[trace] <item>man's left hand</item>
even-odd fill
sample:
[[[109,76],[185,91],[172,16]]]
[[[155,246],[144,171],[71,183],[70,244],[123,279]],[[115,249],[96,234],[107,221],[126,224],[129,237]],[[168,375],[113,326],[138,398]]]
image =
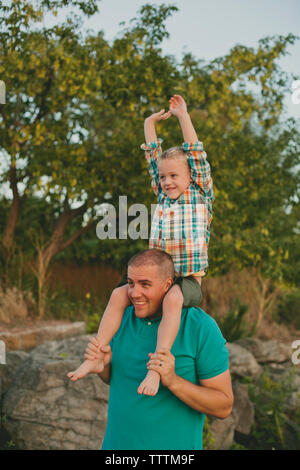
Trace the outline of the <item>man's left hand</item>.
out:
[[[175,372],[175,358],[170,351],[161,349],[155,353],[149,353],[150,359],[147,364],[148,370],[153,370],[159,373],[161,377],[161,381],[162,385],[168,388],[171,386],[176,379],[177,376]]]

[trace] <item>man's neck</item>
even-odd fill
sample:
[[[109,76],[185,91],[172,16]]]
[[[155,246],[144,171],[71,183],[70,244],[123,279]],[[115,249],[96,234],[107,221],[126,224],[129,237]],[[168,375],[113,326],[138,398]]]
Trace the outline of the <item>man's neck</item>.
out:
[[[151,315],[148,317],[147,318],[147,319],[152,320],[154,320],[162,316],[162,309],[160,308],[155,314]]]

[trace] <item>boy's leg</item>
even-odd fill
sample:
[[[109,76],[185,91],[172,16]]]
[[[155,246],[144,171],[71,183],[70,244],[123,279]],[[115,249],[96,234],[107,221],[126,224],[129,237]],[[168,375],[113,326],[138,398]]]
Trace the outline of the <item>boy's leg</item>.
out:
[[[131,303],[128,297],[128,285],[125,284],[114,289],[112,293],[100,323],[96,338],[100,346],[107,345],[111,340],[120,327],[123,316],[124,309]],[[73,382],[87,375],[94,367],[94,361],[85,360],[77,370],[68,373],[67,375]],[[98,359],[99,367],[103,366],[103,359]]]
[[[180,287],[177,285],[173,285],[166,294],[163,301],[163,312],[161,321],[158,330],[156,352],[162,349],[171,350],[173,344],[176,338],[180,325],[181,317],[181,311],[183,303],[183,296]],[[154,396],[158,391],[160,380],[160,375],[155,371],[149,370],[145,378],[138,388],[138,393]]]

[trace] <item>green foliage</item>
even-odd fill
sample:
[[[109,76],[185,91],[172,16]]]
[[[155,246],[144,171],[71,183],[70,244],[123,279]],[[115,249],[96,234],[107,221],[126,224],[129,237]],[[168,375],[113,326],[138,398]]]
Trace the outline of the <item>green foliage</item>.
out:
[[[234,442],[230,447],[229,450],[248,450],[247,447],[244,446],[244,445],[237,443]]]
[[[239,299],[236,299],[235,305],[233,309],[226,314],[225,316],[221,317],[217,314],[215,317],[217,322],[219,325],[223,335],[228,342],[234,342],[241,338],[250,337],[254,335],[256,327],[256,324],[249,326],[246,321],[245,316],[248,310],[248,306],[240,303]]]
[[[109,292],[104,296],[102,292],[97,296],[93,296],[88,292],[82,299],[62,287],[57,286],[55,289],[49,289],[47,297],[47,316],[52,319],[76,321],[85,321],[86,323],[88,332],[94,332],[98,330],[99,323],[109,297]]]
[[[298,409],[297,413],[289,411],[288,406],[291,392],[298,391],[294,381],[296,371],[292,367],[290,372],[286,374],[279,380],[274,380],[268,371],[260,378],[257,384],[253,384],[249,386],[249,394],[251,399],[255,405],[255,422],[246,446],[250,449],[261,450],[273,449],[280,450],[294,450],[299,449],[300,443],[300,414]]]
[[[98,314],[100,313],[93,313],[87,316],[87,333],[90,334],[97,333],[99,326],[101,318],[102,317]]]
[[[300,329],[300,289],[295,289],[291,291],[283,292],[281,296],[278,304],[277,311],[275,317],[278,322],[292,325],[296,329]]]
[[[10,239],[10,258],[5,251],[1,256],[4,269],[10,264],[13,279],[20,252],[25,260],[37,256],[37,240],[46,248],[57,243],[44,263],[45,270],[51,257],[104,261],[121,267],[134,252],[147,246],[147,240],[97,240],[93,224],[99,217],[99,209],[108,192],[112,198],[108,201],[117,208],[119,195],[128,195],[128,205],[138,202],[150,207],[156,200],[151,190],[147,165],[139,145],[144,141],[143,119],[154,111],[168,106],[168,98],[175,93],[183,93],[194,124],[207,152],[212,168],[215,192],[214,215],[210,248],[210,275],[225,273],[233,263],[240,269],[253,267],[265,277],[278,283],[285,281],[293,285],[300,284],[299,239],[299,163],[300,133],[294,119],[282,120],[285,94],[290,91],[291,78],[280,69],[278,63],[297,39],[294,35],[268,37],[260,40],[256,49],[237,45],[224,56],[206,64],[186,52],[180,62],[162,53],[161,43],[168,34],[165,21],[178,9],[172,5],[143,5],[134,19],[110,44],[101,32],[81,34],[79,17],[69,16],[64,23],[47,28],[42,24],[46,11],[57,13],[62,6],[76,7],[87,17],[97,11],[97,1],[63,0],[41,0],[33,4],[18,0],[7,6],[0,4],[0,12],[3,18],[0,27],[0,74],[7,87],[6,104],[0,106],[0,150],[6,157],[6,165],[1,167],[0,184],[8,184],[15,199],[3,198],[4,211],[0,216],[1,232]],[[182,142],[182,138],[178,122],[172,118],[156,127],[158,135],[164,138],[164,149]],[[241,315],[231,313],[228,322],[235,321],[241,334]],[[250,83],[255,85],[255,93],[246,86]]]
[[[212,433],[210,429],[209,417],[205,416],[205,418],[203,430],[203,450],[214,450],[214,440],[212,436]]]

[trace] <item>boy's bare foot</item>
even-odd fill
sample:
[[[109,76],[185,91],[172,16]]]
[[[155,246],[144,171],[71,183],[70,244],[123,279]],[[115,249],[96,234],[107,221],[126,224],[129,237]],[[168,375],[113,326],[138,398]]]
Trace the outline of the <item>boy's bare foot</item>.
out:
[[[151,396],[155,396],[158,390],[160,382],[160,375],[157,371],[149,370],[145,378],[138,388],[138,392],[139,394],[143,394]]]
[[[92,360],[85,360],[80,366],[77,370],[69,372],[67,375],[71,380],[71,381],[75,381],[84,377],[90,373],[98,373],[102,372],[104,368],[104,364],[102,359]]]

